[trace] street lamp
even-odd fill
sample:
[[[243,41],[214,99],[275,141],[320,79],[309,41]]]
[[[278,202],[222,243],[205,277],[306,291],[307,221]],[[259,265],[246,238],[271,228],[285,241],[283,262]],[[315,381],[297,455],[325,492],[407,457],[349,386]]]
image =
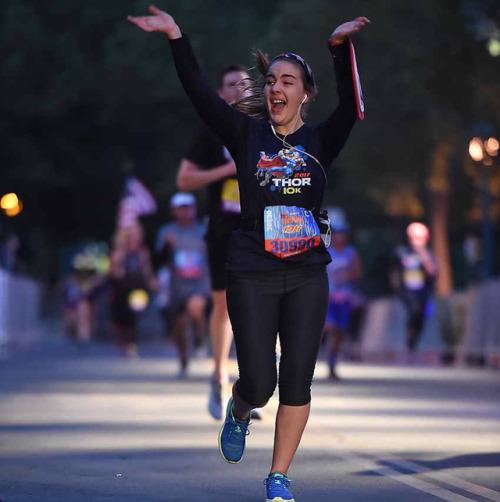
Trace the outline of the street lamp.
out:
[[[498,164],[499,142],[496,138],[491,137],[486,140],[479,137],[474,137],[469,143],[469,154],[474,162],[475,167],[475,171],[480,180],[482,223],[483,261],[483,271],[485,278],[491,277],[493,270],[493,254],[494,246],[493,231],[490,211],[491,205],[491,181],[494,165]]]

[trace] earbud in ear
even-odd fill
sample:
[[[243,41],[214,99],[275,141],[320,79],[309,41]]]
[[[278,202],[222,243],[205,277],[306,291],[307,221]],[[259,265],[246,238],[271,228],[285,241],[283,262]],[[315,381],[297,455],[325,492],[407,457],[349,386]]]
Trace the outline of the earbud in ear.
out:
[[[308,96],[306,95],[308,94],[305,94],[303,99],[301,103],[302,104],[306,101]]]

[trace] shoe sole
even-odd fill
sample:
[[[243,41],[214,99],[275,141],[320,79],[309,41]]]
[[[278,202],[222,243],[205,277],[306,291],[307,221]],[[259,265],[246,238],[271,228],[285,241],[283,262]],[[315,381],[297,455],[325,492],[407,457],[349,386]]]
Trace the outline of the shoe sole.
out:
[[[281,497],[276,497],[272,499],[270,499],[266,498],[265,502],[294,502],[296,501],[292,498],[293,499],[284,499]]]
[[[225,425],[225,420],[219,432],[218,439],[218,444],[220,453],[223,459],[228,463],[232,464],[236,464],[240,463],[242,458],[241,458],[237,461],[233,461],[226,458],[222,450],[221,442],[221,438],[223,430]],[[226,410],[226,417],[228,416],[231,403],[232,403],[232,397],[228,402],[228,404]]]

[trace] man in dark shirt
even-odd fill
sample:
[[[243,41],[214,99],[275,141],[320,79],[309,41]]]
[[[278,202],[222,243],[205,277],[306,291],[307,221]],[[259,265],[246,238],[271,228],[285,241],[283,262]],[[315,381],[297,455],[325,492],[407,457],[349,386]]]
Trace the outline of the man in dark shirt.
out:
[[[226,401],[225,391],[228,380],[227,364],[232,337],[232,333],[226,305],[226,291],[225,268],[229,236],[239,223],[240,213],[239,193],[235,164],[229,153],[220,140],[207,126],[203,126],[181,163],[177,179],[179,190],[192,190],[207,186],[208,190],[209,218],[208,229],[206,237],[212,288],[213,309],[210,324],[215,366],[209,400],[209,411],[215,419],[222,419],[222,403]],[[234,65],[224,68],[220,74],[218,95],[229,104],[239,97],[249,75],[243,66]]]

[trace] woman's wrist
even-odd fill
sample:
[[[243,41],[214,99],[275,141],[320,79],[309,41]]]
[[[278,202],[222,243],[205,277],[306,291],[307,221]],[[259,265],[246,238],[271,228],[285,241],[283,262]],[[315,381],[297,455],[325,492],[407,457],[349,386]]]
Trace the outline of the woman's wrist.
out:
[[[170,40],[174,40],[180,38],[182,38],[182,33],[180,29],[176,24],[175,26],[169,29],[165,33]]]
[[[331,46],[340,45],[344,43],[347,39],[349,37],[345,36],[333,35],[332,36],[329,41],[329,43]]]

